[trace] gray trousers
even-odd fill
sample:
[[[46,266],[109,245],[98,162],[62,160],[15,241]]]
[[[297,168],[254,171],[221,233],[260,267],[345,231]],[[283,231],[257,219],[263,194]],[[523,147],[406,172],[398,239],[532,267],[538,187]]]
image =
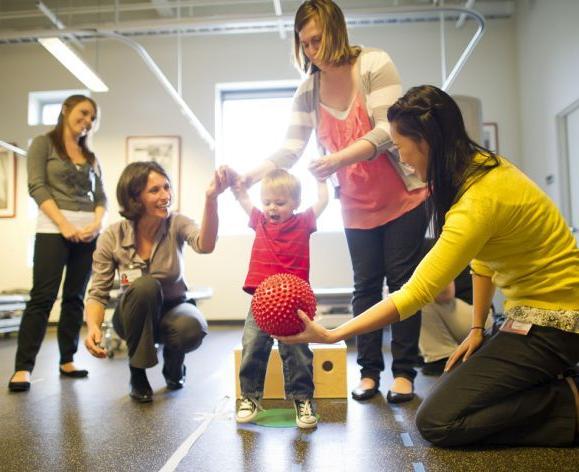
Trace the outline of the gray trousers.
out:
[[[426,305],[422,308],[422,314],[419,343],[419,350],[425,362],[434,362],[449,357],[469,334],[472,323],[472,306],[460,299],[455,298],[447,302],[433,302]],[[490,329],[493,323],[492,310],[487,317],[485,328]]]
[[[120,299],[113,316],[113,325],[119,336],[127,342],[130,366],[138,368],[150,368],[158,363],[156,344],[164,344],[163,352],[165,365],[164,374],[173,378],[179,378],[181,369],[185,354],[198,348],[208,331],[207,323],[196,306],[184,300],[172,301],[165,301],[160,283],[151,276],[143,276],[136,280],[123,294]]]
[[[444,375],[419,407],[416,418],[416,424],[423,437],[437,446],[459,446],[475,444],[489,444],[519,446],[542,446],[559,447],[572,445],[575,437],[576,421],[576,408],[573,394],[567,382],[561,378],[565,371],[575,366],[579,360],[579,334],[546,327],[534,325],[526,336],[516,334],[499,332],[490,339],[468,360]]]

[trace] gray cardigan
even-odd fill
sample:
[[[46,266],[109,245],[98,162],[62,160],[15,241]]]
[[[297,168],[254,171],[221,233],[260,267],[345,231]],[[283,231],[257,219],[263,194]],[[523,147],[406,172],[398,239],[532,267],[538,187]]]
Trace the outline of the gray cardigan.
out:
[[[64,160],[59,157],[50,139],[47,135],[36,136],[32,142],[27,154],[28,187],[30,196],[34,199],[39,206],[48,199],[53,199],[59,209],[75,211],[94,211],[97,206],[106,207],[106,198],[103,188],[100,166],[96,162],[94,167],[87,163],[82,165],[78,168],[69,160]]]
[[[96,301],[106,306],[109,298],[116,272],[122,273],[130,269],[139,269],[144,274],[149,274],[160,282],[163,291],[164,299],[169,301],[184,299],[187,291],[187,285],[185,281],[183,248],[186,243],[197,253],[202,253],[199,247],[199,227],[194,221],[184,215],[173,213],[160,226],[156,234],[152,252],[149,261],[145,262],[137,253],[136,242],[135,223],[125,219],[111,225],[98,238],[96,250],[93,256],[92,275],[92,282],[87,299]]]

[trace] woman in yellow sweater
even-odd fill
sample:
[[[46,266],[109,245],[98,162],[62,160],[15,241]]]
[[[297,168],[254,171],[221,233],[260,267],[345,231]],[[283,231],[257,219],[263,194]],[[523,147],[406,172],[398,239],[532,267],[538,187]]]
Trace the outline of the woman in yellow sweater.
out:
[[[470,263],[473,280],[473,318],[471,332],[448,361],[445,374],[419,408],[416,419],[418,428],[426,439],[439,446],[454,446],[478,443],[513,445],[565,446],[574,443],[579,427],[578,376],[572,370],[579,360],[579,249],[560,212],[543,191],[507,160],[488,151],[468,138],[458,106],[446,93],[432,86],[420,86],[410,90],[388,110],[392,137],[402,161],[414,168],[417,176],[427,183],[431,194],[431,214],[438,240],[404,287],[356,318],[332,330],[328,330],[300,315],[306,326],[305,332],[290,338],[279,338],[284,342],[333,342],[374,330],[412,315],[419,308],[429,302]],[[506,298],[505,311],[507,321],[496,335],[485,341],[484,326],[495,288],[499,286]]]

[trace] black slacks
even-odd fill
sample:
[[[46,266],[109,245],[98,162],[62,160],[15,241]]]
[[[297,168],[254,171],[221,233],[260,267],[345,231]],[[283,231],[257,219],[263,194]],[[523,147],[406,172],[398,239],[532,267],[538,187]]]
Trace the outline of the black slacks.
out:
[[[30,294],[30,299],[23,314],[19,331],[15,366],[15,370],[33,371],[36,357],[46,332],[50,312],[57,297],[65,267],[66,271],[62,292],[61,310],[57,334],[60,356],[60,364],[72,362],[78,347],[79,334],[83,319],[85,290],[91,274],[92,255],[96,246],[96,239],[89,243],[76,243],[68,241],[60,234],[36,233],[33,266],[33,284]]]
[[[418,410],[416,420],[417,426],[424,438],[439,446],[459,446],[473,444],[489,444],[519,446],[568,446],[573,443],[576,425],[576,410],[573,395],[566,381],[561,378],[564,372],[579,362],[579,334],[534,325],[526,336],[516,334],[499,332],[491,338],[468,360],[442,376],[439,382],[427,396]]]
[[[130,366],[138,368],[149,368],[157,364],[157,350],[155,344],[164,344],[164,351],[165,371],[169,377],[180,378],[180,369],[186,353],[197,349],[201,344],[208,331],[207,323],[201,313],[194,304],[190,303],[185,300],[164,300],[161,284],[151,276],[145,275],[134,281],[121,297],[113,316],[113,326],[121,338],[125,339],[127,343]]]
[[[345,231],[354,273],[353,314],[357,316],[381,300],[385,278],[390,293],[398,290],[411,276],[422,257],[422,246],[428,222],[424,202],[416,208],[383,226],[367,230],[359,229],[346,229]],[[392,373],[394,377],[404,377],[412,381],[416,375],[415,365],[418,359],[418,343],[421,321],[420,312],[391,326]],[[361,367],[361,376],[371,378],[379,383],[380,373],[385,369],[382,351],[382,341],[383,329],[357,336],[358,362]]]

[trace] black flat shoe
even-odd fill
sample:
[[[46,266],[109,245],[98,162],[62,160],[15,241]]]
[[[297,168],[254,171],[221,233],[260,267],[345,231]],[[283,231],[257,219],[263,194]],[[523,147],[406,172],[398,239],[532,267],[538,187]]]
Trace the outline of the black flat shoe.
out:
[[[353,399],[358,400],[367,400],[375,396],[379,391],[379,386],[377,383],[374,387],[366,389],[359,387],[355,388],[351,393]]]
[[[28,381],[15,382],[11,379],[9,382],[8,387],[9,391],[14,392],[22,392],[29,391],[31,383]]]
[[[73,378],[84,378],[88,376],[89,372],[86,370],[80,370],[66,371],[59,367],[59,371],[62,376]]]
[[[145,403],[152,402],[153,398],[153,392],[151,388],[131,386],[131,390],[129,394],[132,399],[140,403]]]
[[[153,392],[146,375],[145,369],[142,369],[130,367],[131,374],[130,383],[130,392],[129,394],[132,399],[140,403],[145,403],[152,402],[153,398]]]
[[[391,403],[401,403],[408,402],[414,399],[415,396],[414,392],[408,393],[401,393],[393,392],[389,390],[386,397],[388,402]]]
[[[183,365],[181,368],[181,375],[179,379],[172,379],[166,375],[166,371],[163,367],[163,374],[165,378],[167,387],[170,390],[177,390],[183,388],[186,378],[186,366]]]

